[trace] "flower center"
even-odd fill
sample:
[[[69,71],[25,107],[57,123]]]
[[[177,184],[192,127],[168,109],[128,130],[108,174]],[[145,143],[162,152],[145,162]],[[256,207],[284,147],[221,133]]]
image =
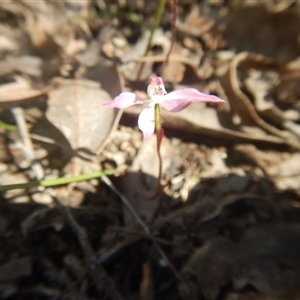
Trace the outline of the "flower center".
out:
[[[160,104],[162,100],[162,96],[158,95],[153,95],[153,96],[149,98],[151,98],[151,102],[154,102],[156,104]]]
[[[158,98],[166,94],[168,94],[167,93],[164,87],[163,83],[156,83],[153,79],[148,86],[147,92],[149,97],[149,98],[157,103],[158,99],[156,100],[153,99]]]

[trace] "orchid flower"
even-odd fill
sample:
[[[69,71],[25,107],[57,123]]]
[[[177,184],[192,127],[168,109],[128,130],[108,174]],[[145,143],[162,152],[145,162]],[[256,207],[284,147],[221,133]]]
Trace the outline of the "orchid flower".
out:
[[[147,91],[150,100],[144,100],[133,93],[127,92],[122,93],[110,102],[103,105],[108,108],[125,108],[137,104],[149,103],[147,107],[143,109],[138,118],[138,125],[143,134],[145,140],[149,139],[153,133],[161,130],[159,105],[171,112],[178,112],[184,109],[194,102],[226,102],[217,96],[204,94],[193,88],[188,88],[175,91],[168,93],[166,91],[161,77],[154,76],[150,80]]]

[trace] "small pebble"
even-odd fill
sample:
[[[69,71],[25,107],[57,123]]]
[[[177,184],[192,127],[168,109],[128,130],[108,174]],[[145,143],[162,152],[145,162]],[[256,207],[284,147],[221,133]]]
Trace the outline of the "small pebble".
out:
[[[41,204],[45,204],[46,205],[51,204],[53,201],[52,197],[50,195],[43,193],[39,192],[32,195],[32,200],[37,203]]]

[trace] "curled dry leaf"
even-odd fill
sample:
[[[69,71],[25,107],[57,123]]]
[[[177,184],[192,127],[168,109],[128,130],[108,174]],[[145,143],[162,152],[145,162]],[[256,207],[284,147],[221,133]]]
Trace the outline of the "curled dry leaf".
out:
[[[258,111],[264,109],[270,109],[270,104],[263,103],[260,101],[256,101],[258,107],[256,108],[249,97],[241,88],[239,72],[242,69],[250,70],[250,68],[264,70],[279,70],[281,65],[270,59],[268,59],[261,55],[253,54],[246,52],[241,52],[234,57],[230,64],[228,72],[222,79],[222,83],[231,106],[232,114],[235,114],[239,116],[239,123],[237,125],[242,130],[247,130],[250,128],[259,128],[265,132],[265,135],[277,137],[281,139],[281,143],[287,144],[296,148],[300,148],[300,141],[295,136],[292,131],[284,130],[279,129],[267,120],[262,118]],[[266,88],[265,83],[256,88],[255,96],[261,98],[262,95],[266,95]],[[253,86],[252,82],[248,80],[248,85],[253,91]],[[271,103],[271,108],[276,111],[276,107]]]

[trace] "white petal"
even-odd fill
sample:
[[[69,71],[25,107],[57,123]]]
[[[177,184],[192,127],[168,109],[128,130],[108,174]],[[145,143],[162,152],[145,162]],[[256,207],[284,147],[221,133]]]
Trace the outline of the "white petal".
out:
[[[149,106],[142,110],[142,111],[139,116],[138,121],[138,125],[143,134],[145,140],[149,139],[154,132],[155,127],[154,114],[154,104],[150,102]]]

